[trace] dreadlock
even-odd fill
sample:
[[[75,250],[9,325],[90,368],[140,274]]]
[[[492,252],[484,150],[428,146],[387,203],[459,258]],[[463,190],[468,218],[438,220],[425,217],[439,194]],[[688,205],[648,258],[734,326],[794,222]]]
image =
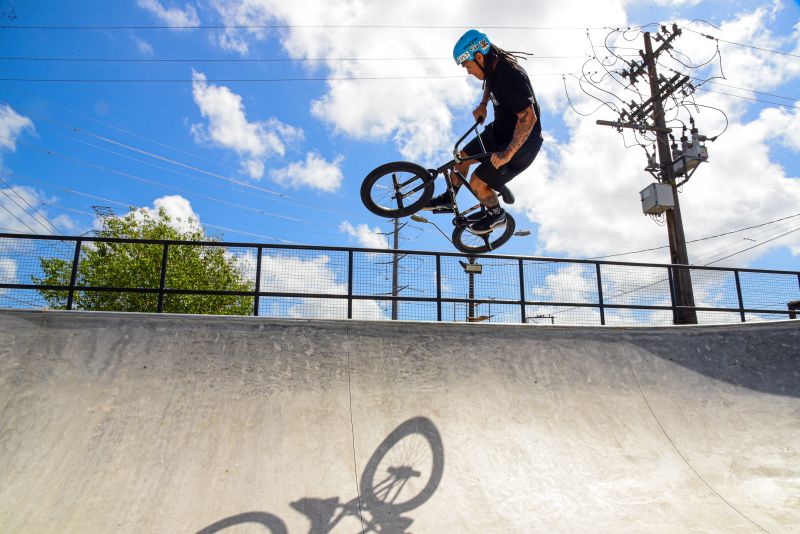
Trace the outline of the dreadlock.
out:
[[[507,51],[499,47],[494,44],[490,44],[490,51],[486,54],[485,63],[486,67],[484,69],[485,75],[483,83],[484,89],[488,83],[491,88],[491,84],[493,76],[493,68],[501,58],[515,66],[519,66],[519,59],[527,60],[527,56],[534,56],[530,53],[521,51]]]
[[[490,54],[494,53],[496,57],[505,59],[515,65],[519,65],[518,60],[520,59],[527,60],[527,56],[533,56],[533,54],[528,52],[520,51],[506,51],[500,48],[493,44],[491,44]]]

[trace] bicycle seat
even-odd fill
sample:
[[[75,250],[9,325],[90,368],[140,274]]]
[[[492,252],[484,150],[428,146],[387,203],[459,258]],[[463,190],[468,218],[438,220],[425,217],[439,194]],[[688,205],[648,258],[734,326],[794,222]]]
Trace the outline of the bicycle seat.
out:
[[[506,204],[512,204],[515,202],[515,198],[513,194],[506,185],[501,186],[497,191],[502,198]]]

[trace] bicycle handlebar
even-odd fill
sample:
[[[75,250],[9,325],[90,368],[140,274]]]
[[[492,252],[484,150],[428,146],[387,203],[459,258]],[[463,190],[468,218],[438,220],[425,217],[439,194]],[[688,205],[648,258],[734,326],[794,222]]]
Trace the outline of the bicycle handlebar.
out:
[[[456,162],[462,161],[462,159],[459,155],[459,146],[464,140],[467,137],[475,130],[481,146],[484,150],[484,152],[479,154],[471,155],[463,159],[478,159],[478,160],[487,158],[494,154],[494,152],[487,152],[480,133],[476,129],[482,124],[477,120],[474,125],[468,129],[456,143],[453,150],[453,155]]]

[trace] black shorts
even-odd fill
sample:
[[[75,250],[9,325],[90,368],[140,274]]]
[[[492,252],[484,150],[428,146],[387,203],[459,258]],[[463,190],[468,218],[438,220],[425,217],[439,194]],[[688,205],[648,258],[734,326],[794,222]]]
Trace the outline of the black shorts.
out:
[[[535,159],[543,143],[543,139],[538,131],[533,131],[527,140],[514,155],[510,161],[498,169],[494,167],[489,159],[483,160],[474,171],[478,178],[488,184],[492,189],[497,190],[529,167]],[[493,124],[490,123],[481,134],[485,148],[485,152],[497,152],[505,150],[506,145],[500,146],[493,140]],[[483,149],[477,136],[463,147],[462,151],[469,155],[484,153]]]

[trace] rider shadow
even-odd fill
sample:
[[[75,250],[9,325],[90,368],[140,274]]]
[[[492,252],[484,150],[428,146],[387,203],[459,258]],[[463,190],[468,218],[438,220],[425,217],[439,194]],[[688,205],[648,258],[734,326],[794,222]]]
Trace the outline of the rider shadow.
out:
[[[391,432],[378,447],[367,462],[361,477],[358,497],[347,502],[341,502],[340,497],[322,498],[304,498],[290,503],[291,507],[306,516],[311,523],[309,534],[325,534],[330,532],[346,518],[357,518],[361,525],[361,532],[379,532],[385,534],[401,534],[406,532],[414,520],[403,515],[425,503],[435,492],[442,478],[444,466],[444,452],[441,436],[433,423],[425,417],[415,417],[404,422]],[[261,524],[273,534],[287,534],[287,528],[280,518],[266,512],[249,512],[224,519],[198,532],[197,534],[212,534],[233,526],[244,523]]]

